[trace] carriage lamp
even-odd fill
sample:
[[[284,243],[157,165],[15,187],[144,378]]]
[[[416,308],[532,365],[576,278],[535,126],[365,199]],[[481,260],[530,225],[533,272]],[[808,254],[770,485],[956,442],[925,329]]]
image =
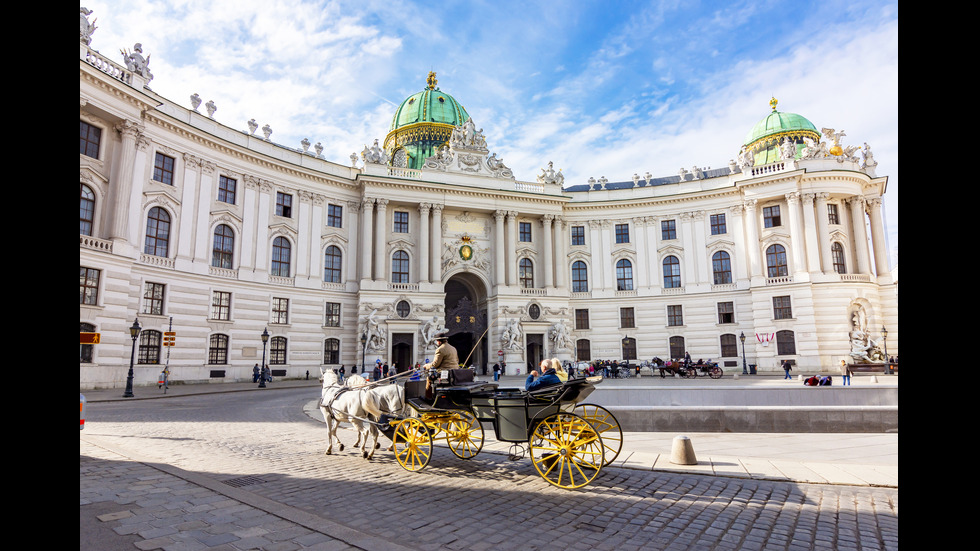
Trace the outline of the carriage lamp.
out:
[[[133,390],[134,367],[135,357],[135,347],[137,338],[141,330],[141,328],[137,317],[134,321],[133,325],[129,328],[132,340],[131,360],[127,377],[127,385],[123,397],[134,397]]]
[[[263,348],[262,367],[260,371],[260,379],[259,388],[266,388],[265,373],[266,349],[266,345],[269,338],[269,334],[266,327],[261,335],[261,339],[263,344]]]
[[[744,332],[741,332],[739,339],[742,345],[743,375],[748,374],[746,365],[745,350],[745,342],[746,338]]]

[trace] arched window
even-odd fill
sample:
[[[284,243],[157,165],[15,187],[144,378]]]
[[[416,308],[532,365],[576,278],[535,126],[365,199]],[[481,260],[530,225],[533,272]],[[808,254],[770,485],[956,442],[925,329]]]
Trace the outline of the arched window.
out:
[[[229,343],[228,336],[223,334],[214,334],[209,338],[208,364],[219,365],[228,364],[228,345]]]
[[[273,241],[272,256],[271,275],[282,277],[289,277],[291,272],[290,270],[291,254],[291,244],[285,237],[278,237]]]
[[[331,245],[327,247],[325,252],[324,273],[324,282],[333,283],[337,283],[341,282],[342,256],[341,250],[336,246]]]
[[[622,359],[627,360],[634,360],[637,358],[636,353],[636,338],[627,337],[622,339],[621,343],[622,353]]]
[[[154,207],[149,211],[147,219],[145,240],[144,253],[150,255],[164,257],[168,256],[169,235],[171,222],[171,218],[168,212],[162,208],[158,207]]]
[[[669,351],[671,359],[683,359],[686,351],[684,338],[680,336],[674,336],[669,338]]]
[[[582,261],[575,261],[572,266],[572,292],[588,292],[589,288],[588,281],[588,269],[586,263]]]
[[[724,251],[717,251],[712,257],[712,261],[714,284],[726,284],[732,282],[730,261],[730,257],[728,253]]]
[[[154,330],[143,330],[139,335],[139,339],[137,364],[160,364],[161,332]]]
[[[232,264],[234,245],[234,234],[231,228],[224,224],[216,226],[214,233],[212,261],[212,267],[231,269],[233,264]]]
[[[831,246],[831,251],[834,269],[837,274],[846,274],[846,267],[843,246],[838,242],[834,242]]]
[[[80,235],[92,236],[94,219],[95,195],[89,187],[80,183]]]
[[[782,330],[776,332],[777,355],[796,355],[795,340],[795,336],[793,330]]]
[[[768,271],[768,278],[788,276],[788,271],[785,248],[779,244],[775,244],[766,249],[766,256]]]
[[[409,283],[409,256],[407,252],[400,250],[393,252],[392,258],[391,281],[394,283]]]
[[[681,286],[680,267],[679,260],[674,256],[667,256],[662,263],[663,268],[664,288],[680,288]]]
[[[576,353],[578,361],[591,361],[590,342],[588,339],[578,339],[576,342]]]
[[[531,260],[526,258],[522,258],[519,263],[519,274],[520,286],[523,288],[534,288],[534,275],[533,264]]]
[[[720,336],[720,341],[721,357],[737,357],[738,355],[737,337],[733,334],[724,334]]]
[[[324,364],[330,365],[331,364],[340,364],[339,359],[340,343],[339,339],[333,338],[329,338],[325,340],[324,351]]]
[[[287,339],[284,337],[279,336],[270,338],[270,355],[269,364],[274,365],[286,365]]]
[[[633,290],[632,266],[631,262],[626,259],[621,259],[616,263],[617,291]]]

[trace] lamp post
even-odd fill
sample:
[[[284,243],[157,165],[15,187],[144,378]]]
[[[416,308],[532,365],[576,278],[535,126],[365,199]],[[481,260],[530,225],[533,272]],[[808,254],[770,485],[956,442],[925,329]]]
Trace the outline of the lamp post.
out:
[[[746,338],[743,331],[740,333],[739,339],[742,345],[743,372],[742,374],[744,375],[748,374],[747,367],[746,368],[745,347],[744,349],[745,343]]]
[[[260,371],[260,382],[258,388],[266,388],[265,373],[266,363],[266,345],[268,341],[269,337],[268,331],[266,327],[261,335],[261,339],[263,344],[263,350],[262,365]]]
[[[362,360],[361,371],[362,377],[365,372],[365,359],[366,351],[367,337],[366,333],[362,333],[361,338],[360,336],[360,341],[362,345]]]
[[[141,330],[141,327],[136,317],[133,324],[129,329],[131,335],[132,341],[131,360],[128,372],[126,388],[123,397],[134,397],[133,390],[134,367],[135,357],[135,347],[137,338]]]
[[[881,332],[883,344],[883,352],[885,357],[886,369],[886,373],[891,374],[891,367],[887,353],[887,336],[888,332],[884,325],[881,327]]]

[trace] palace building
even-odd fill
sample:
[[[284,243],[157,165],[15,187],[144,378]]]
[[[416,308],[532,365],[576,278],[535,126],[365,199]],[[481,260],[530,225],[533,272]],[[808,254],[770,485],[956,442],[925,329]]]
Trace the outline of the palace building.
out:
[[[571,361],[691,357],[716,360],[731,374],[748,362],[763,372],[779,372],[782,360],[794,361],[798,373],[835,370],[841,360],[875,359],[898,352],[897,274],[889,270],[881,210],[888,177],[876,175],[871,149],[840,144],[839,135],[796,114],[780,112],[774,99],[741,144],[732,144],[733,161],[726,168],[681,170],[679,174],[572,184],[544,158],[540,174],[517,175],[491,151],[491,139],[432,75],[394,111],[389,134],[349,160],[329,160],[306,146],[296,149],[273,143],[262,132],[233,129],[200,112],[196,97],[190,110],[146,87],[152,76],[138,47],[119,63],[92,49],[84,11],[80,44],[80,333],[98,333],[98,340],[79,345],[81,388],[122,387],[133,358],[135,385],[153,384],[166,365],[173,381],[250,381],[253,365],[266,361],[276,376],[294,377],[381,360],[404,368],[432,357],[435,333],[446,332],[465,364],[480,367],[506,361],[508,374],[524,373],[546,356]]]

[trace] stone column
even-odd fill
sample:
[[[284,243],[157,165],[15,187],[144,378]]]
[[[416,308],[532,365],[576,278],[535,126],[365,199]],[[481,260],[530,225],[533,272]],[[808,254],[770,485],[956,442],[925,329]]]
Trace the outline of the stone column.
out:
[[[420,214],[419,231],[420,229],[419,246],[419,255],[420,283],[428,283],[430,279],[430,248],[429,225],[429,214],[431,206],[429,203],[421,203],[417,206]]]
[[[117,174],[118,178],[110,183],[107,203],[109,204],[108,235],[109,239],[122,239],[126,240],[130,214],[129,209],[134,183],[139,179],[134,171],[137,139],[141,134],[142,128],[139,124],[131,121],[123,121],[114,127],[121,135],[121,144],[119,150]],[[131,244],[142,251],[139,241]]]
[[[387,227],[386,210],[388,199],[382,198],[376,198],[376,204],[377,210],[375,218],[374,253],[374,281],[384,281],[388,279],[386,276],[388,271],[388,260],[386,257]]]
[[[871,235],[874,255],[875,271],[878,277],[888,274],[889,270],[888,252],[885,242],[885,229],[883,223],[881,211],[882,205],[882,199],[879,197],[869,199],[867,203],[869,207]]]
[[[706,217],[704,211],[696,211],[691,213],[692,219],[691,229],[694,233],[693,237],[694,245],[691,256],[695,263],[695,267],[697,275],[697,283],[702,284],[709,284],[713,283],[713,278],[709,269],[710,265],[710,258],[705,256],[707,250],[706,237],[710,230],[705,223]]]
[[[817,224],[815,219],[814,204],[815,194],[812,193],[802,194],[803,219],[806,247],[806,254],[808,271],[812,273],[820,273],[820,260],[819,251],[821,242],[817,236]]]
[[[343,260],[347,273],[346,281],[359,281],[357,273],[359,267],[357,262],[359,246],[359,233],[358,226],[360,222],[360,212],[362,208],[362,203],[358,201],[348,201],[346,212],[341,222],[347,230],[347,249]]]
[[[660,261],[659,246],[661,236],[659,225],[660,219],[656,216],[647,217],[647,224],[644,230],[649,244],[648,249],[650,253],[647,257],[647,263],[646,268],[650,276],[650,287],[654,293],[659,293],[658,289],[662,288],[662,266]]]
[[[865,211],[864,207],[865,201],[863,196],[855,196],[848,199],[851,211],[851,219],[853,235],[853,241],[856,253],[857,263],[857,273],[864,274],[870,274],[871,270],[869,257],[867,233],[865,227]]]
[[[201,161],[201,182],[199,194],[197,198],[198,204],[195,213],[197,219],[196,223],[195,240],[192,255],[195,262],[202,263],[206,266],[210,266],[213,246],[213,233],[210,223],[210,216],[212,196],[216,186],[214,181],[215,165],[209,161]],[[233,261],[239,260],[236,254]],[[203,271],[207,271],[206,267]]]
[[[833,272],[833,262],[830,245],[829,217],[827,205],[828,193],[824,192],[814,194],[816,202],[816,227],[817,241],[819,244],[819,255],[820,259],[819,270],[824,273],[829,273]]]
[[[552,227],[553,215],[548,214],[543,216],[541,220],[543,240],[544,240],[543,247],[543,259],[542,263],[544,268],[544,287],[549,288],[554,287],[553,268],[554,257],[553,253],[552,232]]]
[[[733,270],[734,272],[733,277],[735,281],[739,280],[743,280],[749,277],[748,266],[749,262],[745,242],[745,206],[738,204],[730,207],[727,212],[731,214],[732,230],[735,256]]]
[[[271,182],[264,180],[258,180],[258,207],[258,214],[256,228],[255,271],[262,277],[267,277],[270,272],[272,242],[269,234],[270,220],[274,206],[274,189]]]
[[[679,240],[684,251],[680,260],[681,264],[681,281],[683,286],[687,287],[700,282],[700,275],[697,269],[696,254],[699,250],[695,245],[694,240],[693,221],[694,213],[681,213],[677,216],[680,221],[680,227],[678,228]]]
[[[745,210],[745,215],[744,219],[746,242],[746,249],[748,254],[749,268],[749,278],[763,277],[762,267],[760,260],[758,219],[756,210],[757,200],[753,199],[749,199],[744,202]]]
[[[517,285],[518,280],[516,251],[517,239],[517,217],[518,213],[515,211],[507,211],[507,230],[506,243],[507,247],[506,254],[506,263],[507,285],[510,286]]]
[[[792,246],[791,254],[793,261],[792,272],[806,272],[806,246],[800,212],[800,194],[796,192],[785,194],[786,199],[790,225],[790,235]]]
[[[568,243],[565,237],[564,229],[565,225],[562,217],[556,216],[554,220],[553,231],[554,236],[553,239],[555,254],[554,265],[555,263],[555,277],[554,286],[560,289],[564,289],[566,285],[566,273],[568,269],[567,262],[567,252]]]
[[[495,221],[494,240],[494,274],[496,285],[506,285],[505,256],[505,248],[504,225],[507,212],[502,210],[497,210],[494,214]]]
[[[647,217],[637,217],[632,219],[633,227],[633,234],[636,240],[636,265],[633,272],[635,283],[634,289],[642,289],[648,287],[649,284],[650,274],[647,268],[649,264],[648,256],[649,252],[646,245],[647,237],[646,229]]]
[[[250,175],[243,175],[243,200],[242,221],[241,252],[238,265],[240,272],[255,270],[255,259],[258,237],[258,222],[259,218],[258,207],[258,180]]]
[[[362,204],[363,215],[362,218],[362,238],[359,244],[360,248],[361,268],[361,279],[368,280],[373,280],[372,264],[373,254],[373,226],[374,228],[373,213],[375,199],[371,198],[366,198]]]
[[[430,274],[429,272],[430,281],[434,283],[442,283],[442,269],[441,265],[442,247],[442,212],[445,205],[437,204],[433,204],[430,211],[431,215],[430,248]]]

